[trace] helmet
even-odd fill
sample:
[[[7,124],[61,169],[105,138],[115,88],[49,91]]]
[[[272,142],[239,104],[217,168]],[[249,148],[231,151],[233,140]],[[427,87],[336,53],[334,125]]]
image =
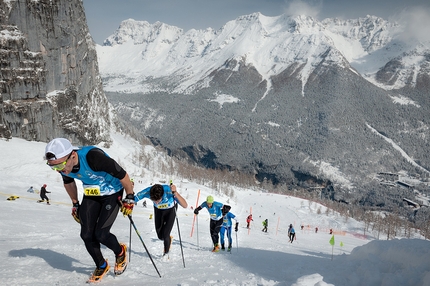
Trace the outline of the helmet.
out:
[[[213,203],[214,202],[214,198],[210,195],[209,195],[206,200],[207,203]]]
[[[46,184],[42,184],[44,185],[42,186],[46,188],[48,186]]]

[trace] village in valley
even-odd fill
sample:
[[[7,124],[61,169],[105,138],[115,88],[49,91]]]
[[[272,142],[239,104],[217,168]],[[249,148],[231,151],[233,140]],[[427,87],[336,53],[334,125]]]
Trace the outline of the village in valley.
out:
[[[414,178],[405,173],[399,173],[381,172],[377,174],[376,179],[383,185],[394,187],[399,187],[413,190],[415,197],[414,201],[408,198],[403,198],[403,201],[407,203],[411,208],[430,207],[430,184],[429,177],[423,178],[417,174]]]

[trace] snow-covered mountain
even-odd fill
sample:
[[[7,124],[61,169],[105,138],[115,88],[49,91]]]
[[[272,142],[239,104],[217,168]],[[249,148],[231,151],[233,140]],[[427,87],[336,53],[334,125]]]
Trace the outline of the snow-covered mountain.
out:
[[[185,157],[205,167],[244,171],[255,175],[256,179],[291,185],[317,185],[325,188],[332,185],[348,191],[345,196],[350,196],[350,190],[362,190],[363,186],[373,182],[377,172],[417,172],[427,177],[430,172],[430,156],[425,148],[429,143],[429,123],[430,43],[423,40],[406,39],[404,26],[373,16],[352,20],[328,19],[320,21],[308,16],[287,16],[267,17],[258,12],[240,17],[227,23],[220,29],[193,30],[186,31],[158,22],[153,24],[131,20],[123,21],[117,31],[105,40],[104,46],[97,46],[100,71],[107,96],[120,115],[144,134],[176,156]],[[356,201],[368,201],[367,195],[360,194]]]
[[[115,32],[97,49],[101,73],[107,91],[134,92],[166,91],[179,93],[192,92],[206,82],[211,72],[223,66],[228,59],[242,60],[247,64],[254,66],[263,79],[267,80],[270,89],[270,78],[280,73],[293,65],[301,66],[300,72],[296,75],[305,85],[310,74],[323,62],[352,68],[369,81],[386,89],[398,89],[407,85],[415,87],[417,78],[422,73],[429,75],[428,65],[429,43],[422,43],[415,41],[403,42],[402,37],[405,27],[374,16],[370,16],[353,20],[327,19],[321,22],[309,16],[286,16],[268,17],[256,12],[226,23],[220,30],[190,30],[185,32],[181,29],[158,22],[151,24],[145,21],[125,20]],[[161,79],[168,78],[169,85],[165,87],[165,81],[157,82],[156,78]],[[393,61],[398,63],[393,69]],[[386,65],[392,67],[388,71]]]

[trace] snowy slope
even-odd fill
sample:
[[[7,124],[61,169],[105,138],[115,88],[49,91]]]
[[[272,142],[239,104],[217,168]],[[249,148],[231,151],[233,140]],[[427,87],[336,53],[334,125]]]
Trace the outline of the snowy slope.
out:
[[[200,189],[200,204],[209,193],[217,200],[232,205],[232,211],[239,219],[240,224],[239,233],[235,234],[232,253],[211,253],[208,214],[203,210],[193,228],[193,214],[191,209],[179,209],[178,216],[185,263],[184,269],[176,224],[172,233],[174,237],[171,259],[166,262],[161,259],[162,243],[157,240],[151,218],[152,209],[143,207],[140,202],[133,214],[134,221],[162,277],[159,277],[136,234],[132,231],[131,260],[128,268],[123,275],[115,278],[111,272],[103,281],[103,285],[299,285],[430,285],[430,266],[428,262],[430,243],[422,239],[402,239],[376,241],[373,235],[363,236],[363,224],[351,219],[347,220],[333,213],[327,215],[323,206],[297,198],[234,188],[234,198],[229,198],[216,193],[211,189],[180,178],[168,178],[145,170],[145,177],[138,177],[142,170],[133,163],[133,155],[140,149],[134,141],[117,134],[112,135],[114,142],[109,149],[103,148],[130,172],[136,183],[135,192],[161,180],[173,179],[190,206],[195,206]],[[1,159],[0,164],[0,175],[2,183],[0,187],[0,261],[2,285],[83,285],[95,267],[79,236],[79,228],[70,215],[70,201],[63,188],[59,174],[50,170],[42,159],[45,143],[27,141],[15,138],[8,141],[0,140]],[[112,231],[123,242],[129,243],[130,226],[127,218],[119,214]],[[39,195],[26,192],[31,184],[37,189],[45,182],[50,193],[51,205],[36,203]],[[288,244],[287,225],[294,223],[297,233],[297,240]],[[245,219],[251,210],[255,217],[249,232],[245,227]],[[261,223],[266,217],[270,221],[268,234],[261,232]],[[333,249],[329,243],[331,237],[328,233],[329,227],[335,230],[335,245]],[[102,248],[106,258],[113,262],[115,257],[109,250]],[[5,200],[12,194],[21,197],[14,201]],[[313,232],[318,225],[319,233]],[[301,223],[306,227],[300,231]]]

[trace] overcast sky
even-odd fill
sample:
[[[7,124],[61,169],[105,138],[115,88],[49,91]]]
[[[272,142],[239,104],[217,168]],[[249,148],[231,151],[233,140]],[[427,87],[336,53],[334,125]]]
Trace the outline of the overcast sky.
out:
[[[227,22],[243,15],[259,12],[266,16],[277,16],[285,13],[289,15],[294,14],[304,14],[312,16],[320,20],[330,17],[338,17],[346,19],[353,19],[370,15],[378,16],[388,20],[400,17],[404,20],[414,22],[421,27],[429,27],[430,21],[430,0],[303,0],[168,0],[83,0],[88,25],[92,36],[96,43],[100,44],[117,29],[122,20],[131,19],[148,22],[152,24],[158,21],[181,28],[186,31],[193,28],[198,29],[205,29],[209,27],[219,29]]]

